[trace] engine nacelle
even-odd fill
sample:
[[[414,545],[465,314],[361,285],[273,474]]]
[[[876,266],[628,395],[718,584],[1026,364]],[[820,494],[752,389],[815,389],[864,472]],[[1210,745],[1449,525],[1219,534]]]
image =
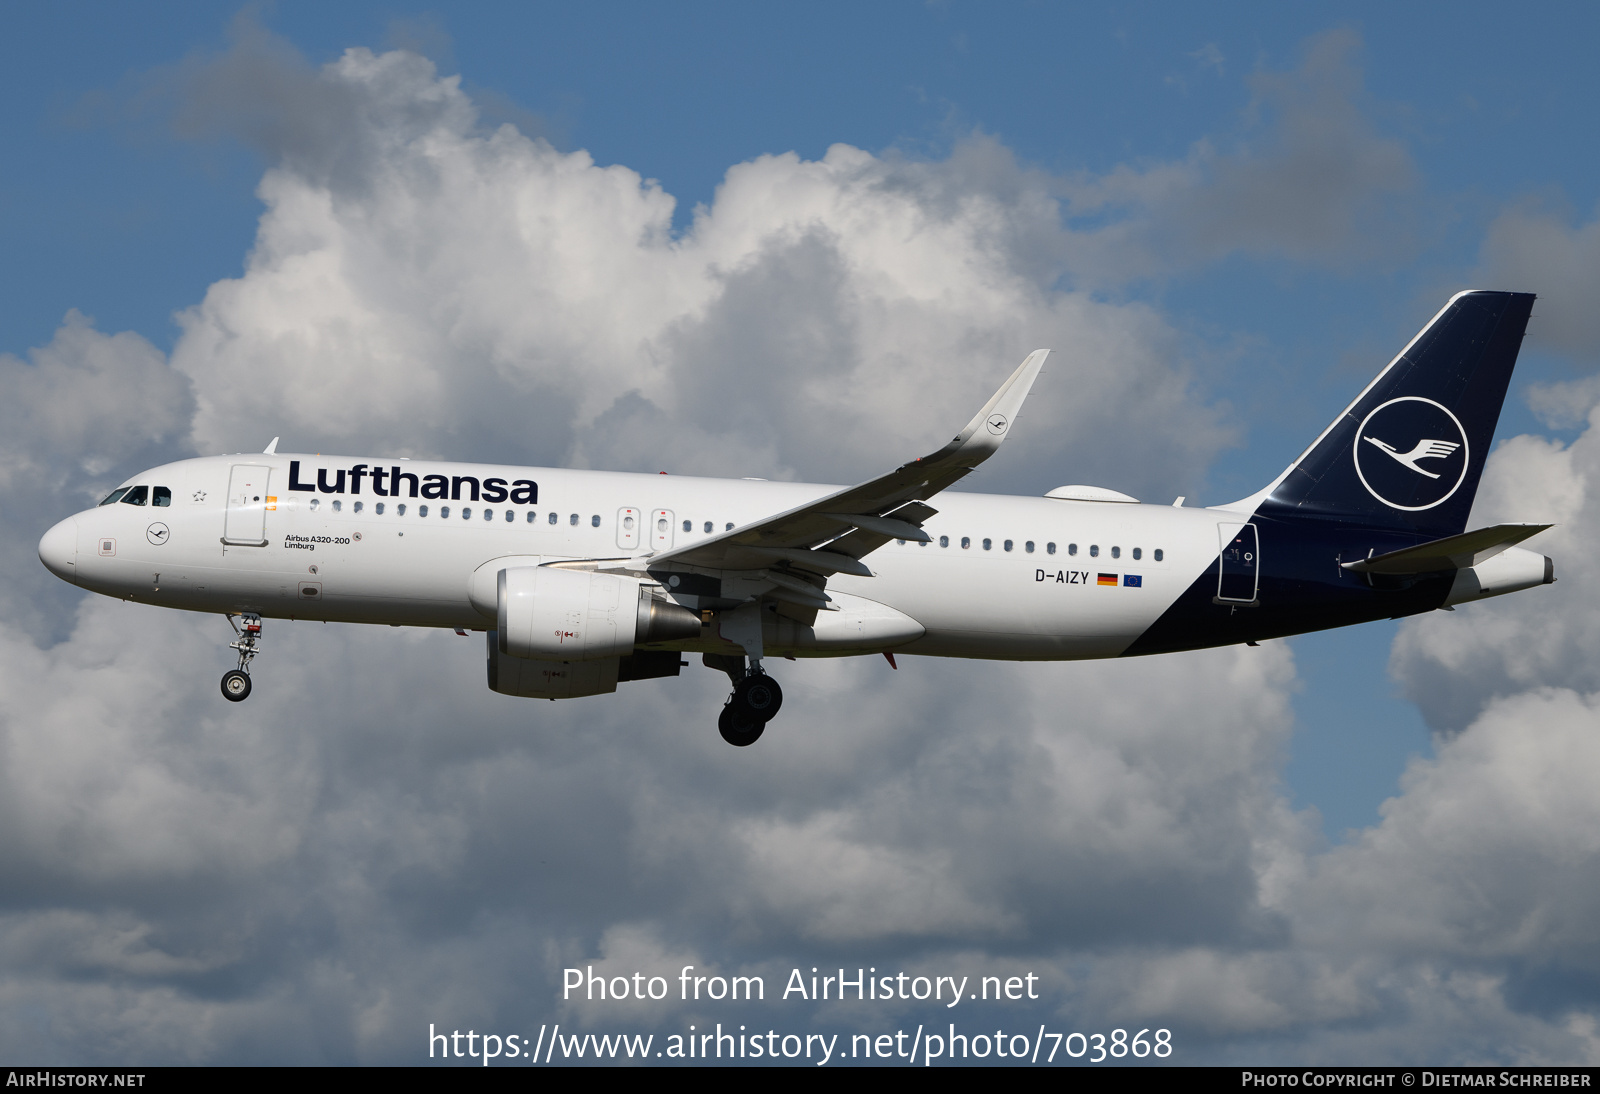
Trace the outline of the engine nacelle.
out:
[[[650,588],[637,580],[584,570],[539,566],[503,568],[497,578],[497,626],[499,651],[509,657],[547,661],[584,662],[627,656],[638,645],[696,638],[701,634],[701,617],[681,606],[655,597]]]
[[[573,698],[614,692],[618,683],[621,658],[614,657],[582,662],[560,662],[520,658],[506,655],[499,647],[498,632],[491,630],[487,632],[487,670],[488,686],[492,691],[511,696],[547,699]]]

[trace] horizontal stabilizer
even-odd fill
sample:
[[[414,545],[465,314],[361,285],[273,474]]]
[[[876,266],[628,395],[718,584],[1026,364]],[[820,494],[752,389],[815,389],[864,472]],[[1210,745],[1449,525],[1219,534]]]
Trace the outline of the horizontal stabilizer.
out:
[[[1354,572],[1399,575],[1434,572],[1474,566],[1553,526],[1548,524],[1506,524],[1498,525],[1437,540],[1367,559],[1342,563],[1343,568]]]

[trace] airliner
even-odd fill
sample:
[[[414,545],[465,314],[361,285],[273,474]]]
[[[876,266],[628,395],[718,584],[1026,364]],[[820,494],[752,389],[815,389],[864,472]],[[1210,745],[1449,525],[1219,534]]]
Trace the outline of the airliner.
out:
[[[782,689],[764,667],[770,658],[915,655],[1010,660],[1066,660],[1134,656],[1217,647],[1438,610],[1555,581],[1552,559],[1516,545],[1550,525],[1465,527],[1535,297],[1526,293],[1467,290],[1451,300],[1282,474],[1253,496],[1226,505],[1146,504],[1109,488],[1069,484],[1040,497],[982,495],[948,489],[1000,449],[1050,351],[1034,351],[945,447],[854,487],[276,452],[209,456],[158,466],[128,479],[95,507],[68,517],[43,534],[38,554],[49,571],[81,588],[131,601],[226,616],[239,662],[220,682],[228,701],[246,699],[265,618],[433,627],[486,633],[488,687],[503,695],[554,700],[613,693],[619,683],[677,676],[692,652],[732,682],[717,725],[730,745],[751,745],[782,706]]]

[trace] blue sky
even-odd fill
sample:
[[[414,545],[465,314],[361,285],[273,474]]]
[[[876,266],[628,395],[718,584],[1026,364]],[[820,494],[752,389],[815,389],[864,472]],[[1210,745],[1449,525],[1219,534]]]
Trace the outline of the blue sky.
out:
[[[1056,294],[1144,324],[1174,372],[1151,371],[1118,406],[1137,410],[1141,382],[1185,390],[1163,428],[1205,434],[1186,457],[1128,458],[1106,448],[1114,433],[1037,442],[1062,462],[993,471],[986,488],[1028,493],[1079,480],[1210,504],[1249,494],[1278,472],[1454,291],[1469,284],[1543,294],[1498,435],[1535,434],[1563,447],[1584,438],[1581,407],[1564,422],[1541,421],[1528,406],[1528,390],[1593,375],[1598,357],[1582,316],[1597,278],[1584,232],[1600,200],[1592,55],[1600,14],[1576,5],[1513,18],[1501,5],[872,4],[454,5],[447,12],[353,3],[334,6],[284,2],[243,11],[213,4],[74,4],[12,8],[0,46],[0,298],[0,352],[22,359],[50,344],[73,308],[104,334],[133,331],[190,378],[209,407],[199,329],[218,326],[207,289],[246,276],[262,239],[263,177],[298,176],[312,126],[286,89],[309,87],[351,47],[421,53],[473,103],[478,135],[500,126],[635,172],[675,200],[670,230],[686,242],[718,218],[732,167],[791,152],[805,165],[842,143],[869,154],[896,186],[920,167],[1003,204],[1008,194],[1054,202],[1061,240],[1015,244],[1014,263],[1043,295]],[[1429,700],[1421,671],[1392,679],[1388,665],[1402,624],[1383,623],[1292,640],[1293,669],[1261,669],[1293,706],[1293,728],[1272,746],[1291,810],[1317,809],[1307,830],[1355,848],[1380,831],[1380,804],[1400,793],[1407,766],[1467,728],[1458,707]],[[227,415],[163,428],[162,451],[204,450]],[[764,472],[845,476],[854,468],[786,456]],[[132,442],[93,473],[114,480],[152,461]],[[336,426],[286,414],[282,431],[300,428],[303,445],[338,442]],[[77,604],[49,589],[27,610],[63,621]],[[472,434],[472,422],[428,425],[426,448]],[[604,467],[607,450],[581,439],[555,454]],[[1312,1016],[1288,1027],[1332,1052]],[[907,455],[886,445],[854,453],[863,461]],[[1410,631],[1415,657],[1450,661]],[[1043,435],[1068,428],[1041,415],[1025,423]],[[1533,675],[1541,686],[1582,688],[1582,680]],[[1581,274],[1542,283],[1545,268]]]

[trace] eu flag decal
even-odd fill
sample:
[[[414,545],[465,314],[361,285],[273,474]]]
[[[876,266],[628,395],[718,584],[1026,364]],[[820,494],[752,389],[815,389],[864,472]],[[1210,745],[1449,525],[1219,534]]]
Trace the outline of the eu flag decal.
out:
[[[1135,588],[1142,587],[1142,575],[1126,574],[1123,577],[1123,583],[1124,587],[1131,587]]]
[[[1113,573],[1099,573],[1097,577],[1097,585],[1115,587],[1118,583],[1117,575]]]

